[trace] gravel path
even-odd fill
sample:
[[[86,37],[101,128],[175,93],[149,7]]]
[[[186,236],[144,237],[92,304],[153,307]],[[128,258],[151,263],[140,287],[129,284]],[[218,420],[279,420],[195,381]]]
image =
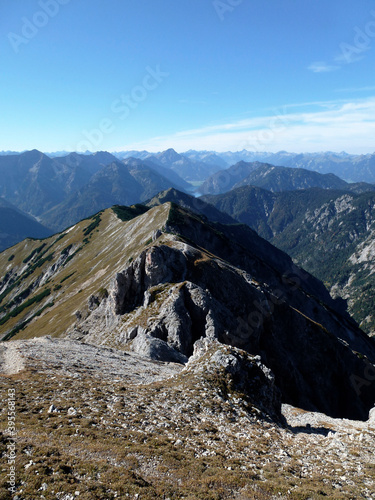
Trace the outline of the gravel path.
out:
[[[17,347],[13,344],[8,344],[2,343],[0,346],[0,372],[6,375],[10,375],[18,373],[24,369],[24,362],[22,357]]]
[[[183,366],[175,363],[164,363],[148,359],[132,353],[127,353],[109,348],[101,347],[65,339],[54,339],[50,337],[45,337],[28,340],[19,340],[0,344],[0,374],[11,375],[25,369],[33,369],[63,373],[67,376],[79,377],[81,373],[89,373],[93,376],[100,378],[109,378],[117,381],[123,379],[130,384],[146,384],[171,377],[180,372]]]

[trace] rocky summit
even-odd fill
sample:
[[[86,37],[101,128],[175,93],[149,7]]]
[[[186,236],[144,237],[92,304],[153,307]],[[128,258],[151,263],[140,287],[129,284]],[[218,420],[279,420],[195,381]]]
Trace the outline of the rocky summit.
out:
[[[5,429],[7,389],[13,388],[17,394],[19,468],[17,498],[244,498],[374,498],[375,487],[374,460],[375,344],[347,314],[345,301],[332,298],[319,280],[293,264],[292,260],[243,224],[219,224],[168,201],[150,208],[142,205],[114,206],[45,240],[26,240],[0,254],[0,369],[4,391],[1,418]],[[6,453],[7,431],[1,434],[1,450]],[[9,498],[4,481],[1,498]]]

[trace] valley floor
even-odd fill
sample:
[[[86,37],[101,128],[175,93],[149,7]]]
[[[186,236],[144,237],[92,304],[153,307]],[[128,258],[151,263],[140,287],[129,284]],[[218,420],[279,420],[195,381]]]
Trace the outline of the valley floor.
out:
[[[312,499],[324,497],[332,499],[375,499],[375,422],[373,418],[366,422],[342,420],[284,405],[282,410],[285,421],[275,422],[236,393],[223,394],[221,380],[204,376],[204,372],[177,364],[156,362],[131,354],[63,339],[42,338],[0,344],[1,424],[0,444],[1,458],[0,499],[57,499],[61,500],[86,499],[216,499]],[[9,466],[6,455],[14,441],[15,447],[15,478],[17,490],[15,495],[8,492]],[[9,435],[8,410],[15,400],[17,435],[13,438]]]

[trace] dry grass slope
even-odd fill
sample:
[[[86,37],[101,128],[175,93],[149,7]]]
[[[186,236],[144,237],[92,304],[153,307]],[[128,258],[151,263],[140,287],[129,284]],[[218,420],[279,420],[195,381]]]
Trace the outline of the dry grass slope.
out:
[[[56,368],[52,362],[42,365],[37,359],[28,359],[24,371],[15,375],[1,376],[1,435],[0,448],[2,453],[0,499],[11,499],[6,487],[6,401],[8,388],[15,388],[17,415],[17,493],[19,499],[68,499],[77,497],[87,500],[124,498],[153,499],[157,498],[217,500],[222,499],[273,499],[278,498],[307,499],[326,498],[335,499],[374,498],[375,486],[374,429],[359,423],[346,424],[330,418],[310,427],[303,423],[297,428],[285,428],[275,423],[238,393],[231,391],[231,380],[217,372],[208,376],[196,368],[201,361],[190,362],[187,368],[164,380],[138,385],[125,375],[100,377],[101,365],[88,370],[76,365],[64,371],[64,362]],[[309,417],[307,413],[288,407],[287,412],[296,420]],[[52,404],[56,411],[48,412]]]

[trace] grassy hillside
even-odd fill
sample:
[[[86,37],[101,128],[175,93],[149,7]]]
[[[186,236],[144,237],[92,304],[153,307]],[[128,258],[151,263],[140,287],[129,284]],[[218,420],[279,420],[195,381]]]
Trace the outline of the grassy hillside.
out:
[[[167,217],[168,205],[152,209],[142,215],[139,207],[122,209],[118,207],[113,210],[109,209],[79,223],[64,232],[41,241],[28,239],[0,254],[0,267],[1,271],[0,296],[0,335],[17,338],[18,333],[24,338],[47,335],[60,336],[76,319],[75,312],[87,310],[87,300],[93,294],[103,294],[117,270],[123,270],[140,251],[150,243],[149,239],[154,227],[162,226]],[[136,226],[129,219],[139,216]]]

